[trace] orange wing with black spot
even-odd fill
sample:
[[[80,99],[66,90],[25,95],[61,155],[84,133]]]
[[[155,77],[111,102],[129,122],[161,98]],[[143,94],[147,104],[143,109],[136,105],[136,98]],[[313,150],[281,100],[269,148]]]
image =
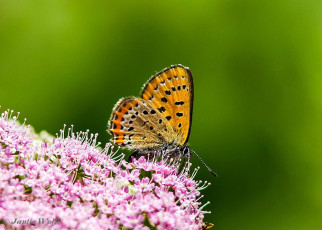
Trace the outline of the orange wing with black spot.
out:
[[[193,106],[193,80],[191,72],[189,69],[181,65],[176,65],[165,69],[155,75],[147,82],[142,91],[142,98],[152,103],[152,105],[160,111],[173,128],[177,136],[176,144],[183,145],[187,142],[189,137],[191,126]]]
[[[171,125],[157,109],[149,102],[141,98],[130,97],[120,99],[113,110],[112,116],[109,123],[109,132],[113,135],[112,142],[126,148],[139,150],[150,149],[158,149],[165,143],[172,143],[174,137],[176,137],[175,133]]]
[[[172,145],[184,145],[187,141],[189,136],[192,116],[193,96],[193,85],[192,76],[190,70],[180,65],[176,65],[165,69],[151,78],[146,84],[142,93],[142,98],[131,97],[120,99],[114,108],[109,124],[109,132],[113,135],[112,142],[129,149],[143,150],[146,149],[157,149],[167,144]]]

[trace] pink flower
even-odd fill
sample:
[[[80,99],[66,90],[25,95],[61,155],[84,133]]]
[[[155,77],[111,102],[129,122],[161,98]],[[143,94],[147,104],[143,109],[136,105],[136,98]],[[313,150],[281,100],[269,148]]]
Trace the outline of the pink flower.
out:
[[[32,127],[19,124],[12,112],[6,111],[0,116],[0,226],[8,228],[29,229],[37,228],[46,229],[117,229],[121,228],[134,229],[199,229],[202,225],[204,214],[210,213],[202,210],[207,203],[203,207],[198,200],[200,196],[200,191],[210,184],[194,181],[196,170],[189,176],[189,170],[192,164],[187,164],[182,171],[178,171],[179,161],[168,162],[164,161],[148,160],[143,157],[134,160],[130,163],[124,160],[124,156],[108,144],[102,150],[97,142],[97,135],[93,135],[86,132],[73,133],[72,128],[61,131],[59,136],[53,137],[43,131],[39,136],[33,131]]]

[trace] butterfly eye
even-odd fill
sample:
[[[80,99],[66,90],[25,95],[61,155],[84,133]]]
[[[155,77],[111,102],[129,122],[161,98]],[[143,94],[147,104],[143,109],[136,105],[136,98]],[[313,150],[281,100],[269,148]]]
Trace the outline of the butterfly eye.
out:
[[[190,157],[190,149],[186,146],[184,147],[183,148],[183,155],[186,157]]]

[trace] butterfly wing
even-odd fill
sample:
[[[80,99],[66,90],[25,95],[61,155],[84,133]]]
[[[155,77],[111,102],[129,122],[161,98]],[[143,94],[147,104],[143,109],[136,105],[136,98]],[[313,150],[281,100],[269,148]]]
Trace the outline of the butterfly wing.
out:
[[[176,65],[165,69],[152,77],[145,85],[142,92],[142,98],[151,103],[166,119],[171,125],[175,133],[175,144],[180,145],[184,145],[188,140],[191,127],[193,104],[193,80],[191,72],[189,69],[181,65]]]
[[[141,98],[129,97],[127,98],[123,98],[119,100],[114,108],[109,124],[109,131],[113,137],[111,141],[116,144],[129,149],[141,150],[148,149],[158,149],[165,143],[171,143],[172,139],[170,138],[174,136],[174,131],[171,125],[159,111],[149,102]]]

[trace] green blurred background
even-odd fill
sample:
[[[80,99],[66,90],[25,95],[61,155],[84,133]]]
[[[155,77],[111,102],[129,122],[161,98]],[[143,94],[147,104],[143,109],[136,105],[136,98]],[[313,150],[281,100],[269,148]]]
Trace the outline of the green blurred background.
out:
[[[99,140],[104,144],[110,139],[105,130],[108,118],[115,103],[120,97],[138,95],[143,84],[153,74],[172,64],[182,63],[193,71],[195,85],[195,101],[190,145],[220,176],[214,179],[203,166],[198,174],[198,179],[211,181],[212,185],[202,192],[206,195],[202,202],[212,201],[205,209],[213,211],[204,219],[215,224],[214,229],[322,229],[322,167],[321,163],[322,145],[322,1],[273,0],[269,1],[232,0],[196,1],[119,1],[14,1],[0,0],[0,103],[3,109],[9,108],[22,113],[20,119],[27,117],[29,123],[38,131],[44,129],[55,135],[64,125],[74,124],[76,130],[89,130],[94,133],[99,133]],[[194,157],[193,166],[202,165]]]

